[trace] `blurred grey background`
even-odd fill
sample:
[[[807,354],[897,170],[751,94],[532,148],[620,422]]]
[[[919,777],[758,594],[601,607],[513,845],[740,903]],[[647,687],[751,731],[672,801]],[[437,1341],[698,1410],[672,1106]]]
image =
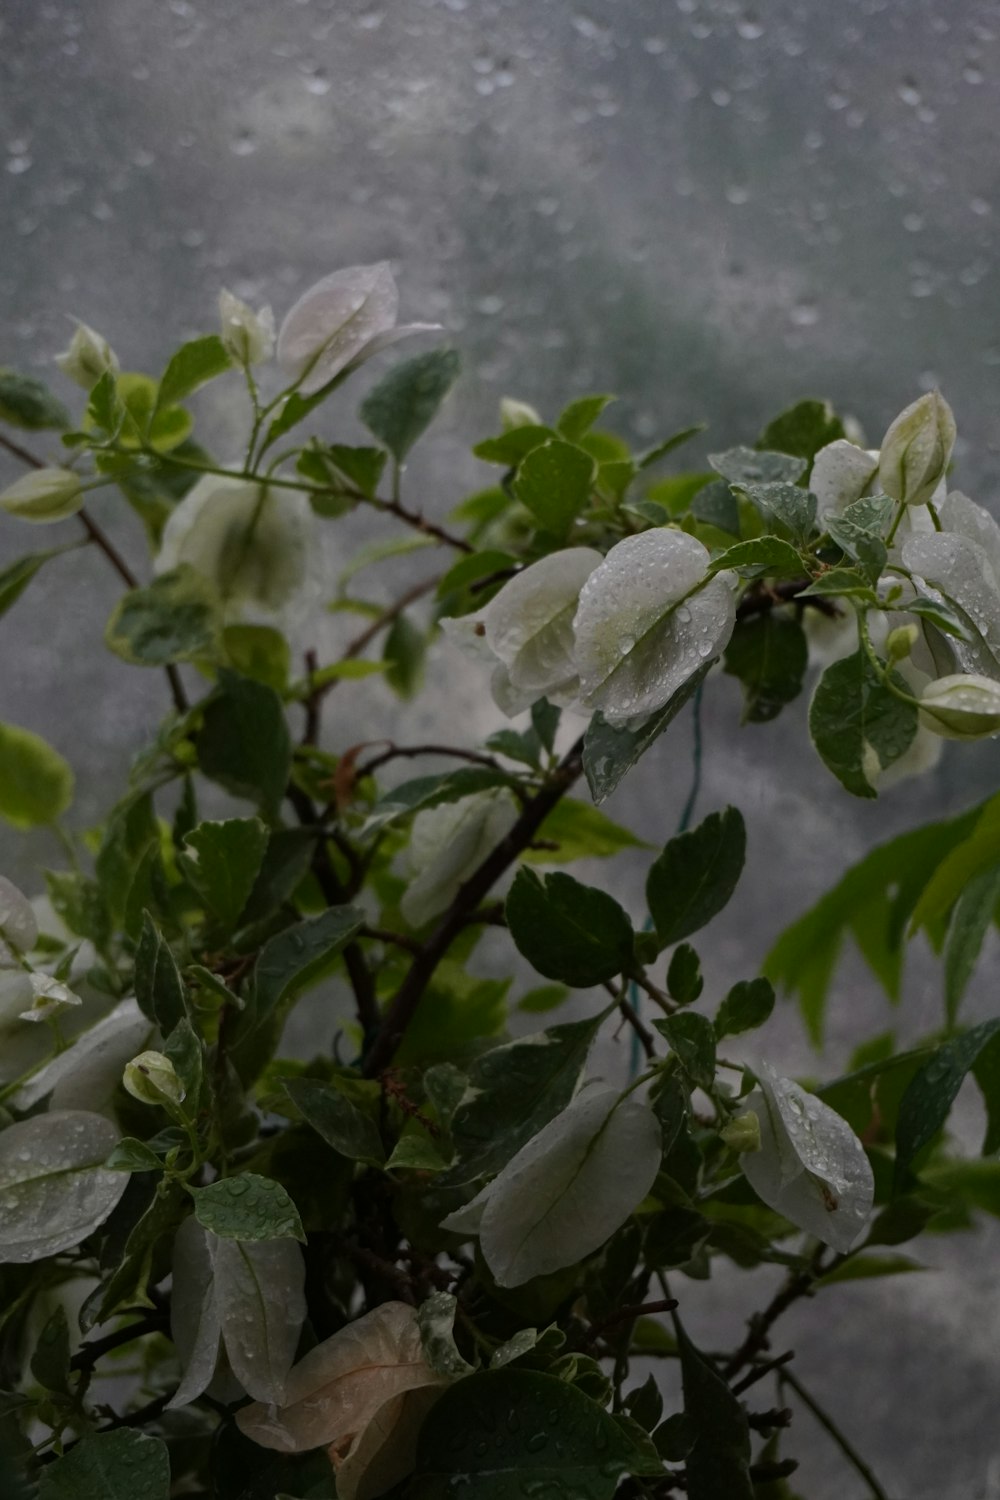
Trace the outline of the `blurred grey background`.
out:
[[[392,259],[407,318],[441,321],[464,355],[464,378],[407,476],[408,497],[437,517],[491,475],[467,450],[495,426],[498,397],[516,395],[553,416],[567,398],[598,389],[618,392],[610,423],[642,443],[703,419],[713,428],[690,465],[713,446],[753,440],[766,418],[802,395],[823,395],[859,418],[874,442],[901,406],[938,384],[959,422],[956,483],[992,506],[1000,462],[996,410],[1000,371],[997,271],[1000,9],[995,0],[840,0],[836,5],[728,0],[403,0],[382,5],[359,0],[2,0],[0,21],[0,363],[45,375],[71,404],[78,395],[50,366],[76,315],[102,330],[128,368],[157,372],[181,338],[212,329],[219,286],[282,312],[311,281],[344,264]],[[1000,1497],[997,1236],[991,1225],[977,1236],[917,1247],[938,1273],[842,1288],[787,1320],[801,1372],[880,1471],[892,1500]],[[711,990],[753,973],[776,934],[872,844],[929,816],[961,809],[996,786],[996,746],[949,747],[935,776],[898,786],[875,806],[855,804],[819,765],[806,743],[803,699],[773,725],[740,729],[737,687],[719,676],[706,693],[707,754],[701,811],[738,800],[750,823],[750,865],[737,899],[700,943]],[[165,703],[161,677],[129,669],[97,647],[116,589],[102,558],[85,550],[45,571],[5,621],[0,718],[43,732],[78,768],[77,827],[96,821]],[[936,964],[921,950],[910,957],[905,1005],[892,1015],[861,964],[849,958],[836,985],[824,1058],[814,1057],[789,1006],[770,1023],[765,1043],[779,1068],[833,1076],[862,1037],[893,1025],[905,1037],[937,1024],[941,986]],[[401,709],[380,684],[342,688],[331,698],[324,740],[332,749],[378,734],[472,738],[498,725],[477,675],[440,647],[418,709]],[[609,811],[660,842],[672,833],[690,781],[690,725],[682,721],[619,793]],[[768,1279],[725,1276],[683,1289],[691,1331],[708,1346],[736,1341],[741,1317],[768,1297]],[[806,1459],[795,1486],[810,1500],[862,1496],[864,1487],[803,1413],[790,1447]],[[201,432],[223,458],[237,451],[244,414],[235,379],[200,399]],[[0,830],[0,867],[34,890],[56,843]],[[97,497],[93,508],[140,570],[146,566],[138,523],[123,505]],[[622,859],[602,874],[638,913],[645,861]],[[1000,973],[994,943],[972,990],[969,1016],[989,1014]],[[59,536],[0,524],[0,564]],[[367,372],[339,398],[336,437],[350,441]],[[963,1095],[959,1131],[971,1150],[980,1136],[979,1100]],[[330,590],[350,533],[331,527]],[[345,626],[332,617],[314,644],[331,651]],[[426,564],[421,558],[371,585],[377,591]],[[3,483],[17,473],[0,454]]]

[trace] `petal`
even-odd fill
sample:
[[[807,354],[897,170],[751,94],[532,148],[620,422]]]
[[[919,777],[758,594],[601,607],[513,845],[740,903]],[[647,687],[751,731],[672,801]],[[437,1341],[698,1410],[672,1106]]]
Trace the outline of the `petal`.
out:
[[[32,905],[19,889],[5,877],[0,876],[0,935],[14,948],[22,952],[28,952],[34,947],[38,937],[38,922]]]
[[[421,926],[450,905],[460,886],[512,827],[518,816],[517,804],[508,790],[490,790],[421,812],[414,818],[409,849],[410,864],[416,873],[401,901],[402,914],[412,926]]]
[[[581,697],[587,707],[600,709],[612,724],[618,725],[662,707],[699,667],[721,651],[731,635],[735,619],[735,603],[728,580],[721,574],[699,589],[709,563],[708,551],[693,536],[665,527],[618,542],[584,584],[574,625],[576,637],[575,658],[580,677]]]
[[[847,505],[860,498],[876,471],[878,464],[878,452],[863,449],[844,439],[838,439],[825,446],[816,454],[810,476],[809,489],[817,497],[817,518],[839,514]]]
[[[113,1113],[113,1102],[125,1065],[149,1043],[155,1029],[133,998],[121,1002],[107,1015],[73,1040],[70,1046],[43,1067],[17,1091],[11,1102],[18,1111],[28,1110],[51,1092],[50,1108],[64,1110],[80,1109],[109,1114]]]
[[[336,1471],[336,1487],[339,1500],[371,1500],[385,1494],[410,1473],[415,1466],[419,1433],[428,1412],[441,1395],[442,1385],[432,1385],[396,1396],[379,1408],[367,1426],[354,1439],[346,1455],[341,1458],[334,1448],[330,1455]]]
[[[212,1381],[218,1359],[221,1336],[221,1325],[214,1295],[214,1274],[207,1233],[192,1214],[179,1227],[174,1241],[170,1319],[172,1336],[183,1371],[181,1382],[167,1406],[174,1409],[188,1405],[204,1392]]]
[[[483,611],[488,646],[507,667],[513,689],[532,694],[534,700],[575,677],[573,621],[584,582],[604,560],[599,552],[589,547],[568,548],[551,554],[523,570],[502,588]]]
[[[371,338],[345,368],[353,369],[370,359],[376,354],[400,341],[417,334],[442,331],[443,325],[432,323],[412,323],[389,328]]]
[[[985,554],[994,579],[1000,590],[1000,526],[990,513],[960,492],[954,491],[949,494],[940,507],[939,518],[945,532],[962,535],[979,546]]]
[[[995,677],[1000,673],[1000,595],[987,552],[978,543],[959,533],[944,532],[913,536],[903,544],[902,555],[904,564],[919,581],[919,592],[929,592],[932,598],[937,589],[963,612],[982,640],[969,643],[949,638],[948,648],[963,670]]]
[[[278,361],[285,372],[292,377],[303,376],[298,391],[304,396],[319,390],[358,356],[373,339],[395,327],[398,308],[398,292],[388,261],[373,265],[346,268],[331,274],[307,290],[286,315],[278,336]]]

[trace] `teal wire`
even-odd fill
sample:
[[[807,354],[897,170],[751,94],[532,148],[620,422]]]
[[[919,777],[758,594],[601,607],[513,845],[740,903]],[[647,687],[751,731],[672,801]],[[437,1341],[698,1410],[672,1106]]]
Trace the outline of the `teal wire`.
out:
[[[700,792],[702,777],[703,747],[702,722],[702,701],[704,684],[700,683],[695,692],[692,703],[693,717],[692,782],[680,818],[676,832],[680,835],[689,828]],[[643,1061],[643,1056],[639,1036],[633,1032],[631,1042],[630,1065],[630,1082],[638,1077]],[[635,1012],[641,1016],[642,992],[633,980],[629,986],[629,1001]],[[643,931],[652,931],[653,925],[651,917],[647,917]]]

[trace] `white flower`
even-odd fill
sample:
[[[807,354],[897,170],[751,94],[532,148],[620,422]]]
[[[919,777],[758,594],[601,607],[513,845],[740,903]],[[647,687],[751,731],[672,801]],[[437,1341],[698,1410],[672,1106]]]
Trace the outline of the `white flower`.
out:
[[[46,974],[34,972],[28,976],[31,988],[32,999],[28,1008],[20,1013],[20,1019],[35,1022],[46,1021],[66,1008],[82,1005],[82,1000],[63,983]]]
[[[275,322],[270,306],[263,306],[257,314],[244,302],[226,289],[221,289],[219,297],[219,310],[222,343],[232,358],[243,367],[265,363],[273,355],[275,344]]]
[[[305,585],[309,577],[313,540],[313,517],[307,499],[299,493],[271,487],[265,491],[259,483],[206,474],[170,514],[166,524],[155,566],[156,574],[166,573],[186,562],[211,582],[232,618],[257,610],[268,616],[280,615]]]
[[[939,392],[932,391],[919,398],[898,415],[885,434],[879,454],[879,484],[885,494],[908,505],[924,505],[931,499],[948,466],[956,439],[956,426],[952,410]]]
[[[736,619],[731,574],[721,573],[704,584],[710,554],[700,541],[681,531],[664,527],[626,538],[613,547],[584,583],[574,623],[576,665],[579,673],[581,698],[586,707],[601,710],[610,723],[618,726],[649,715],[665,704],[701,666],[720,654],[729,639]]]
[[[34,947],[38,937],[38,924],[32,904],[13,883],[5,877],[0,876],[0,938],[20,953],[28,952]]]
[[[20,519],[41,524],[53,522],[66,518],[79,511],[85,501],[79,476],[63,467],[45,467],[32,471],[0,493],[0,507]]]
[[[929,598],[950,600],[973,628],[973,639],[965,642],[935,631],[926,631],[939,676],[948,675],[949,665],[968,673],[1000,678],[1000,528],[990,514],[958,491],[950,493],[940,508],[939,517],[943,530],[919,533],[908,538],[901,548],[902,563],[913,576],[918,592]]]
[[[544,696],[565,707],[575,700],[580,686],[575,662],[573,622],[583,585],[602,560],[600,552],[580,546],[552,553],[518,573],[478,614],[441,621],[442,632],[474,659],[492,663],[495,669],[492,687],[495,701],[511,717]]]
[[[921,717],[927,728],[937,735],[953,739],[974,740],[993,736],[1000,732],[1000,683],[990,678],[974,674],[952,674],[930,682],[921,695]]]
[[[809,489],[817,497],[817,516],[821,523],[828,517],[838,515],[849,505],[871,490],[871,484],[878,467],[879,455],[877,450],[866,450],[844,439],[837,439],[819,450],[815,457],[809,480]]]
[[[353,368],[387,346],[416,332],[436,331],[441,325],[421,323],[397,326],[398,291],[388,262],[352,267],[332,273],[307,290],[286,315],[278,335],[278,360],[285,373],[298,380],[298,389],[303,396],[316,392],[348,367]]]
[[[92,389],[107,371],[117,374],[120,368],[119,360],[106,340],[93,329],[79,320],[68,348],[53,358],[59,369],[88,392]]]
[[[765,1064],[758,1070],[759,1085],[744,1102],[757,1115],[761,1130],[761,1149],[741,1154],[740,1167],[764,1204],[842,1254],[850,1249],[865,1225],[873,1204],[874,1178],[862,1145],[845,1120],[826,1104]]]
[[[504,788],[497,788],[422,811],[414,818],[407,857],[414,875],[400,903],[403,916],[414,927],[421,926],[448,908],[461,886],[512,827],[518,816],[518,808],[512,794]]]

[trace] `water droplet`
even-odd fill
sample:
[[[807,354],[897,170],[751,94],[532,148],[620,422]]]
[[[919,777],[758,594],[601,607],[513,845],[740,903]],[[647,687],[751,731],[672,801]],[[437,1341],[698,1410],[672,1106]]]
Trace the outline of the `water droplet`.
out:
[[[535,1453],[539,1452],[546,1447],[548,1440],[548,1435],[544,1432],[537,1432],[529,1435],[525,1442],[525,1446],[529,1452]]]

